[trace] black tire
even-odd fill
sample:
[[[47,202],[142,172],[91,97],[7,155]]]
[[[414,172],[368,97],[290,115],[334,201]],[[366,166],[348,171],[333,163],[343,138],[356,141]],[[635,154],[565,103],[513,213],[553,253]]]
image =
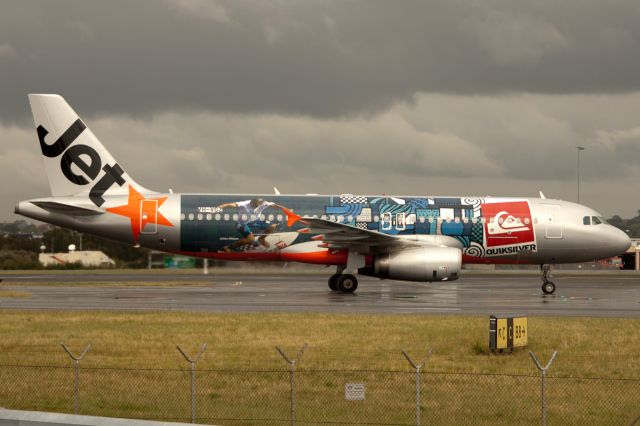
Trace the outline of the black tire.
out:
[[[334,274],[329,278],[328,283],[329,287],[331,290],[332,291],[339,291],[338,282],[337,284],[339,277],[340,279],[341,274]]]
[[[345,293],[353,293],[357,289],[358,283],[357,279],[354,275],[350,274],[345,274],[338,277],[337,283],[339,290]]]
[[[550,281],[548,281],[543,283],[542,288],[543,293],[547,295],[553,294],[555,291],[556,287],[554,283]]]

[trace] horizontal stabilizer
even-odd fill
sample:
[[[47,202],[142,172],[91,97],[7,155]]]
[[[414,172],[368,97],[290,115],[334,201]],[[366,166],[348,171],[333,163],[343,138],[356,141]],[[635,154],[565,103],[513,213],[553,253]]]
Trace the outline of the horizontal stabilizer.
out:
[[[31,203],[39,207],[54,213],[60,213],[68,215],[77,216],[91,216],[103,214],[104,212],[100,210],[89,208],[66,204],[61,203],[52,201],[32,201]]]

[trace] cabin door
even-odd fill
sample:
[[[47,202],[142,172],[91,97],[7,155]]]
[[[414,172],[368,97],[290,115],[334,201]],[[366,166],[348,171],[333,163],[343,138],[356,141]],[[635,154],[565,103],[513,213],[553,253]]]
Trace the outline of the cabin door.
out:
[[[553,239],[563,238],[563,232],[561,218],[561,211],[559,205],[545,205],[546,227],[546,238]]]

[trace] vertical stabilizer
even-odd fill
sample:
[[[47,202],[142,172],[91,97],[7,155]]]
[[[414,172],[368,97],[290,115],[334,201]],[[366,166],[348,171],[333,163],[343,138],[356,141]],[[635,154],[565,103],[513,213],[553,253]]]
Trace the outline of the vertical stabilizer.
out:
[[[128,193],[128,186],[131,185],[140,192],[149,192],[135,183],[116,161],[69,105],[61,96],[53,94],[30,94],[29,99],[52,196],[65,196],[86,194],[96,206],[100,207],[104,202],[103,195]]]

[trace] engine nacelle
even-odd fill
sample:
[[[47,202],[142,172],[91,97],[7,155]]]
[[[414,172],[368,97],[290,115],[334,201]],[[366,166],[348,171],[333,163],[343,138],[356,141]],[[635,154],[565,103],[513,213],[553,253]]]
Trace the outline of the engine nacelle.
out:
[[[385,278],[399,280],[429,282],[435,281],[454,280],[459,279],[462,261],[462,253],[460,249],[449,247],[425,247],[375,255],[371,266],[360,270],[361,274],[374,276],[380,278]]]

